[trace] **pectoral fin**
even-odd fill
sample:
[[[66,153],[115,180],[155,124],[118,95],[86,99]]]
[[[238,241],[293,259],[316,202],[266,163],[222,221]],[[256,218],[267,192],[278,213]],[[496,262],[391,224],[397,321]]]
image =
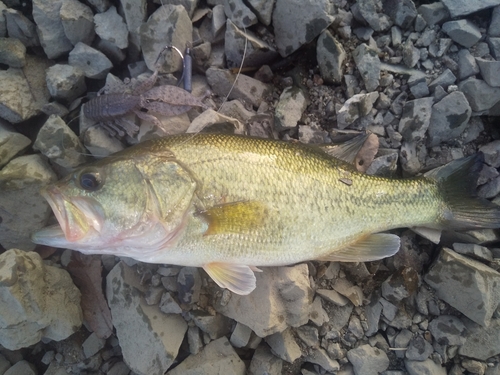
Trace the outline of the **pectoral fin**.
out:
[[[247,295],[255,289],[256,285],[256,279],[253,270],[249,266],[225,263],[218,263],[214,262],[203,266],[204,269],[213,280],[222,288],[226,288],[239,295]]]
[[[233,233],[247,233],[253,229],[262,226],[267,215],[267,209],[264,204],[256,201],[242,201],[218,205],[200,213],[208,221],[208,228],[204,235],[209,235]]]
[[[400,249],[400,239],[397,235],[382,233],[372,234],[359,241],[352,244],[341,250],[332,253],[326,256],[319,258],[319,260],[328,261],[359,262],[365,262],[379,260],[393,255]]]

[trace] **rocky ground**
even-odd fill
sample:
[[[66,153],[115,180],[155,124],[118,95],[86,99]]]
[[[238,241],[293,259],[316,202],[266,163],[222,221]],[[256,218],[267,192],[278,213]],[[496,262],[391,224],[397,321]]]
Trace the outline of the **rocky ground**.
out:
[[[409,230],[399,230],[403,247],[395,257],[378,262],[351,264],[315,262],[265,270],[257,275],[257,290],[244,298],[217,287],[201,269],[164,265],[150,265],[111,256],[84,257],[68,251],[37,247],[29,240],[29,234],[54,220],[49,206],[38,193],[40,188],[95,157],[101,157],[145,139],[166,134],[207,130],[299,140],[306,143],[340,142],[366,130],[378,136],[379,150],[366,173],[397,176],[414,176],[450,161],[482,151],[486,157],[477,194],[495,201],[500,191],[500,133],[496,125],[500,114],[500,1],[324,0],[185,0],[154,2],[143,0],[1,0],[0,29],[0,374],[15,374],[263,374],[421,375],[500,374],[500,251],[495,229],[444,234],[439,246]],[[139,123],[133,112],[112,126],[85,117],[80,106],[105,86],[105,93],[126,92],[130,95],[147,95],[137,84],[159,68],[159,85],[174,84],[182,71],[180,56],[170,48],[157,57],[167,43],[181,49],[190,44],[194,68],[193,93],[208,109],[184,102],[186,113],[178,114],[176,107],[164,106],[156,116],[164,125],[141,119],[140,133],[122,136],[113,133],[127,128],[127,120]]]

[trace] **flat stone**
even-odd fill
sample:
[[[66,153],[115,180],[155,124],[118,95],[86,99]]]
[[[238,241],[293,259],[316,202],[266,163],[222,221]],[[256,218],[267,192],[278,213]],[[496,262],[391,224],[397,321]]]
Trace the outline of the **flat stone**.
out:
[[[257,17],[245,4],[242,0],[228,0],[224,2],[224,10],[227,18],[239,28],[247,28],[257,23],[258,22]]]
[[[394,23],[399,26],[403,29],[407,29],[412,26],[418,14],[415,5],[412,0],[382,0],[384,13],[390,16]]]
[[[9,68],[9,69],[0,71],[0,80],[2,83],[2,89],[0,92],[0,117],[11,123],[18,123],[26,120],[36,115],[38,111],[36,103],[27,80],[21,69]]]
[[[8,369],[3,375],[37,375],[37,371],[35,366],[25,360],[21,360]]]
[[[313,323],[319,327],[320,326],[329,321],[329,318],[327,313],[323,307],[322,304],[321,299],[320,297],[316,297],[313,302],[310,308],[310,313],[309,318]]]
[[[2,222],[0,229],[0,243],[6,249],[17,247],[23,250],[33,250],[36,246],[30,239],[31,234],[45,226],[51,214],[50,206],[40,194],[40,189],[57,180],[57,177],[44,158],[40,155],[29,155],[15,158],[8,163],[0,172],[0,207]]]
[[[478,27],[470,21],[464,19],[462,20],[450,21],[443,24],[442,29],[453,41],[467,48],[471,47],[478,42],[481,38],[481,33]]]
[[[346,101],[337,113],[337,125],[339,129],[344,129],[355,122],[357,120],[369,114],[371,111],[375,102],[376,102],[379,97],[379,92],[372,92],[365,94],[356,94]]]
[[[27,137],[17,132],[6,122],[0,120],[0,169],[10,161],[14,157],[21,153],[31,144],[31,140]]]
[[[325,300],[334,304],[337,306],[344,306],[348,304],[350,300],[346,297],[345,297],[336,291],[335,290],[325,289],[319,289],[316,291],[318,295],[325,299]]]
[[[381,67],[380,60],[376,51],[367,45],[363,43],[357,47],[353,53],[353,57],[357,67],[363,79],[366,88],[368,92],[373,91],[378,87],[380,78],[380,73]]]
[[[232,324],[232,320],[222,315],[217,313],[214,315],[208,314],[204,312],[195,310],[189,313],[190,317],[198,328],[209,336],[211,340],[214,340],[227,335],[231,332]]]
[[[21,68],[25,65],[26,57],[26,48],[24,44],[18,39],[14,38],[5,38],[1,37],[0,40],[0,63],[8,66],[14,68]]]
[[[492,37],[500,37],[500,5],[494,8],[492,12],[490,24],[488,30],[488,35]]]
[[[497,287],[500,282],[500,274],[491,268],[477,261],[465,257],[449,249],[443,248],[439,256],[430,268],[429,272],[425,275],[424,280],[436,290],[437,296],[452,306],[473,321],[484,326],[488,326],[491,320],[492,316],[500,301],[500,292]]]
[[[328,30],[321,33],[318,39],[316,47],[316,54],[321,76],[325,82],[332,83],[341,83],[343,76],[344,66],[344,62],[347,56],[342,44],[337,41]]]
[[[298,122],[301,118],[303,113],[307,106],[307,101],[303,90],[295,86],[285,88],[280,96],[280,98],[275,110],[275,117],[276,125],[279,130],[295,128]]]
[[[485,82],[492,87],[500,87],[500,61],[490,61],[480,58],[476,58],[477,63],[479,67],[481,74]]]
[[[167,372],[167,375],[196,375],[200,374],[209,375],[230,374],[239,375],[245,375],[246,371],[245,364],[236,353],[225,336],[211,342],[201,350],[198,354],[189,356],[172,370]]]
[[[94,17],[95,29],[96,34],[103,40],[110,42],[120,49],[124,49],[128,47],[128,29],[123,19],[117,12],[116,8],[112,6],[105,12],[96,14]]]
[[[139,28],[146,20],[147,13],[146,12],[147,4],[146,0],[120,0],[121,6],[120,8],[126,23],[129,33],[129,47],[128,52],[129,56],[139,59],[141,49]],[[134,62],[137,59],[133,59]]]
[[[420,59],[420,53],[419,49],[415,48],[412,42],[408,39],[406,43],[403,46],[403,51],[402,49],[403,57],[403,61],[406,66],[413,69]]]
[[[83,71],[79,68],[65,64],[56,64],[49,68],[46,76],[47,86],[52,97],[59,100],[70,102],[85,93],[87,89],[85,82],[85,77]]]
[[[481,10],[500,5],[500,0],[483,0],[479,1],[459,0],[442,0],[442,1],[450,13],[452,18],[474,13]]]
[[[81,69],[86,77],[93,79],[104,79],[113,66],[112,62],[101,52],[80,42],[74,48],[69,54],[68,63],[73,66]]]
[[[133,371],[140,374],[163,375],[174,362],[187,329],[187,324],[181,316],[173,314],[164,314],[160,311],[158,306],[148,306],[142,295],[145,291],[136,271],[121,261],[109,273],[106,280],[106,294],[111,311],[113,322],[125,362]]]
[[[347,352],[347,357],[353,366],[355,375],[377,375],[386,370],[389,366],[389,359],[386,353],[377,348],[374,348],[367,344],[361,345],[356,349],[352,349]]]
[[[104,157],[124,149],[124,145],[116,138],[110,136],[108,132],[99,126],[92,126],[83,133],[83,143],[88,151],[95,157]]]
[[[428,97],[409,101],[404,104],[403,111],[399,125],[398,130],[406,141],[418,141],[424,138],[426,132],[429,127],[431,117],[433,102],[433,98]]]
[[[491,54],[495,59],[499,60],[500,58],[500,37],[488,37],[487,40],[487,45]],[[486,53],[487,55],[488,51],[486,48]]]
[[[417,99],[423,98],[429,96],[430,92],[428,85],[424,82],[421,82],[409,88],[414,97]]]
[[[424,361],[405,360],[405,367],[409,375],[446,375],[447,373],[446,368],[441,366],[442,365],[436,364],[432,359],[428,359]]]
[[[440,86],[444,88],[448,88],[448,87],[456,82],[456,77],[452,72],[450,69],[447,69],[429,84],[429,90],[434,91],[437,86]]]
[[[177,276],[177,285],[178,297],[181,302],[189,304],[196,303],[199,301],[200,294],[202,281],[198,268],[194,267],[182,267]]]
[[[479,151],[481,151],[484,155],[485,160],[486,164],[487,164],[495,168],[499,168],[500,166],[500,140],[496,140],[486,144],[480,147]]]
[[[395,353],[397,358],[404,358],[405,356],[406,351],[403,349],[407,349],[411,340],[413,336],[413,334],[410,330],[406,329],[403,329],[398,333],[394,339],[394,345],[392,345],[396,348]]]
[[[273,13],[273,21],[275,40],[278,50],[282,57],[288,56],[303,45],[312,41],[334,21],[334,8],[332,3],[326,0],[309,1],[295,0],[276,0],[276,4]]]
[[[461,82],[458,84],[459,90],[463,92],[473,111],[483,111],[488,110],[496,105],[500,100],[500,88],[494,88],[488,85],[485,81],[474,78],[470,78],[466,80]]]
[[[215,301],[214,308],[219,312],[241,323],[246,325],[260,337],[265,337],[274,333],[282,331],[289,326],[297,327],[307,323],[309,316],[309,308],[312,302],[312,293],[309,283],[308,269],[306,264],[300,264],[293,267],[267,267],[263,273],[256,273],[257,285],[255,290],[247,296],[232,294],[228,303],[223,305],[220,300]]]
[[[279,358],[273,355],[268,347],[264,344],[258,347],[255,351],[250,364],[249,371],[249,375],[279,374],[282,374],[283,361]]]
[[[302,353],[300,348],[297,343],[289,328],[282,332],[278,332],[271,335],[265,338],[265,340],[270,347],[273,353],[277,356],[283,360],[287,362],[292,363],[297,359],[301,357]]]
[[[333,290],[334,289],[339,293],[346,297],[352,302],[354,306],[361,306],[363,303],[363,297],[364,299],[363,293],[360,287],[356,285],[354,285],[346,279],[338,279],[333,286]]]
[[[322,348],[313,348],[305,358],[306,362],[314,363],[320,366],[325,370],[331,373],[337,373],[340,368],[339,362],[335,359],[331,359],[326,350]]]
[[[442,2],[438,1],[430,4],[424,4],[418,7],[417,11],[424,19],[429,27],[439,24],[446,20],[450,18],[450,14],[449,14],[448,10]]]
[[[493,260],[492,252],[486,247],[474,244],[462,243],[454,243],[453,248],[457,253],[471,257],[478,260],[490,262]]]
[[[91,8],[77,0],[66,0],[62,2],[60,13],[61,20],[65,35],[72,44],[75,45],[80,42],[89,45],[91,44],[95,36],[94,23],[94,17]]]
[[[392,22],[387,14],[383,13],[382,5],[381,1],[373,0],[359,0],[357,3],[359,13],[368,24],[373,30],[378,32],[383,31],[388,29],[392,26]]]
[[[409,343],[408,349],[405,354],[406,358],[409,360],[419,361],[423,361],[427,360],[434,350],[432,345],[420,335],[416,335]]]
[[[68,272],[58,267],[45,265],[38,253],[12,249],[0,254],[0,297],[3,302],[0,306],[0,345],[10,350],[17,350],[35,344],[43,338],[58,341],[65,339],[77,331],[82,323],[83,317],[80,305],[80,292],[73,283]]]
[[[479,68],[475,58],[471,54],[468,49],[461,49],[458,54],[458,63],[459,79],[464,80],[479,73]]]
[[[84,352],[85,358],[89,358],[98,353],[105,346],[106,342],[106,340],[102,338],[97,337],[97,336],[93,331],[87,338],[83,343],[82,346]]]
[[[459,349],[459,354],[468,357],[484,361],[499,354],[500,352],[500,337],[498,334],[500,327],[500,319],[493,319],[488,327],[483,327],[468,320],[463,320],[466,328],[465,333],[465,342]]]
[[[14,38],[18,39],[27,47],[40,47],[40,41],[37,32],[36,25],[32,21],[22,14],[22,12],[11,8],[8,8],[2,11],[5,18],[6,25],[9,38]]]
[[[275,0],[249,0],[248,2],[252,7],[259,21],[268,27],[270,25],[272,20],[272,16]]]
[[[183,312],[179,305],[172,296],[169,292],[164,292],[161,296],[161,298],[159,302],[159,306],[160,310],[161,311],[166,314],[179,314]]]
[[[429,331],[431,332],[433,339],[437,341],[441,345],[457,345],[459,346],[464,344],[466,340],[465,338],[466,334],[466,328],[462,321],[458,317],[449,315],[441,315],[431,321],[429,325]]]
[[[252,330],[247,326],[243,324],[239,323],[237,323],[230,337],[230,341],[233,346],[237,348],[241,348],[246,346],[248,343],[250,339],[252,332]]]

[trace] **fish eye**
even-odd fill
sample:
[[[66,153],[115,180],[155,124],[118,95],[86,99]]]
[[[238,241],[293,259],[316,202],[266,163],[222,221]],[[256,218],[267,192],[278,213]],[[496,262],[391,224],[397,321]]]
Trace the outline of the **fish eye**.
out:
[[[78,184],[79,184],[81,188],[87,191],[95,191],[99,189],[102,185],[102,180],[101,176],[98,172],[94,171],[85,171],[79,175],[78,178]]]

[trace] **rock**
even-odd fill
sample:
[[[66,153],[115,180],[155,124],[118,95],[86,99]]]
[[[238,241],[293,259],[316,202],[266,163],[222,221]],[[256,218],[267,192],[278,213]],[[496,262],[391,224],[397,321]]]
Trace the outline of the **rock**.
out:
[[[459,349],[459,353],[460,355],[484,361],[491,357],[498,355],[500,352],[500,337],[498,334],[500,327],[500,319],[493,319],[488,327],[485,328],[466,319],[464,322],[466,328],[465,333],[465,342]]]
[[[120,49],[124,49],[128,47],[128,29],[123,19],[117,12],[116,7],[112,6],[104,13],[99,13],[94,16],[95,30],[96,34],[103,40],[110,42]]]
[[[33,146],[35,150],[39,151],[47,157],[53,162],[64,168],[69,169],[79,166],[87,161],[86,151],[79,139],[59,116],[51,115],[42,127],[37,135],[37,138]]]
[[[433,105],[429,128],[428,127],[429,141],[430,147],[432,147],[460,136],[465,129],[472,113],[471,108],[465,96],[462,92],[455,91],[448,95],[444,99]]]
[[[336,291],[335,290],[325,289],[319,289],[315,292],[320,296],[327,301],[332,303],[336,305],[337,306],[344,306],[348,304],[350,300],[346,297],[345,297]]]
[[[496,286],[500,281],[500,274],[494,270],[477,261],[462,256],[449,249],[443,248],[438,258],[433,264],[423,279],[436,290],[437,296],[448,303],[473,321],[484,326],[488,326],[492,316],[500,301],[500,292]]]
[[[322,32],[334,21],[333,10],[333,5],[328,1],[324,0],[312,1],[290,0],[276,0],[276,4],[273,13],[273,21],[275,40],[278,50],[282,57],[288,56],[303,45],[310,42]]]
[[[202,284],[201,277],[197,268],[193,267],[182,267],[177,277],[177,285],[178,297],[181,303],[191,304],[199,301],[201,285]]]
[[[363,293],[360,287],[356,285],[354,285],[346,279],[338,279],[334,285],[333,284],[333,288],[339,293],[346,297],[352,302],[354,306],[361,306],[363,303],[363,297],[364,299]]]
[[[322,78],[326,83],[341,83],[343,76],[344,66],[344,62],[347,56],[343,47],[342,44],[337,41],[328,30],[321,33],[318,39],[316,47],[317,60]]]
[[[499,37],[493,38],[494,37],[489,37],[488,39],[487,37],[488,46],[491,54],[495,59],[499,60],[500,58],[500,39]],[[486,52],[487,54],[487,49]]]
[[[479,67],[481,74],[485,82],[492,87],[500,87],[500,61],[490,61],[480,58],[476,58],[477,63]]]
[[[113,66],[110,60],[101,52],[80,42],[74,48],[69,54],[68,63],[73,66],[81,69],[86,77],[93,79],[104,79]]]
[[[377,52],[371,48],[367,45],[363,43],[357,47],[353,53],[353,57],[357,67],[363,79],[366,88],[368,92],[373,91],[377,88],[379,84],[381,64]]]
[[[66,0],[68,1],[63,1],[60,10],[60,16],[65,35],[72,44],[73,46],[81,42],[87,45],[91,44],[95,36],[94,25],[94,17],[91,9],[86,5],[76,0]]]
[[[466,334],[466,328],[460,319],[454,316],[448,315],[441,315],[431,321],[429,325],[429,330],[432,334],[433,338],[438,344],[443,345],[455,345],[459,346],[464,344],[466,340],[465,338]]]
[[[458,54],[458,58],[459,78],[460,80],[464,80],[479,73],[480,71],[475,58],[472,55],[467,49],[461,49]]]
[[[252,330],[247,326],[243,324],[239,323],[237,323],[231,335],[230,340],[231,343],[234,347],[239,348],[245,347],[248,343],[250,339],[252,332]]]
[[[495,168],[499,168],[500,166],[500,140],[496,140],[496,141],[491,142],[484,145],[480,147],[479,151],[481,151],[484,155],[486,165],[487,164]]]
[[[407,29],[414,24],[413,23],[418,14],[417,10],[412,0],[382,0],[384,13],[390,16],[394,23],[399,26],[403,29]]]
[[[446,375],[447,373],[446,368],[436,364],[432,359],[428,359],[424,361],[419,361],[405,360],[405,367],[409,375]]]
[[[245,75],[240,74],[231,92],[231,88],[237,76],[226,70],[213,68],[209,68],[206,72],[208,82],[213,92],[220,96],[224,97],[229,94],[228,99],[241,99],[247,101],[255,107],[258,107],[267,95],[269,95],[271,91],[271,87],[259,81]]]
[[[163,314],[157,306],[148,306],[142,296],[144,290],[140,282],[138,274],[131,268],[121,261],[111,270],[106,279],[106,293],[112,316],[113,322],[125,362],[131,370],[139,374],[158,375],[163,375],[174,362],[187,329],[187,324],[181,316],[172,314]]]
[[[89,358],[98,353],[105,346],[106,342],[106,340],[102,338],[97,337],[96,333],[91,333],[83,343],[82,346],[84,354],[86,358]]]
[[[418,141],[423,139],[428,128],[429,128],[433,103],[433,98],[428,97],[409,101],[404,104],[403,111],[398,129],[404,140],[411,142],[412,141]]]
[[[320,366],[325,370],[331,373],[336,373],[340,368],[339,362],[335,359],[331,359],[326,351],[322,348],[313,348],[305,358],[306,362],[314,363]]]
[[[18,123],[28,119],[37,114],[36,102],[31,92],[30,87],[21,69],[10,68],[9,69],[0,71],[0,80],[2,83],[2,89],[0,92],[0,117],[12,123]]]
[[[224,9],[226,17],[234,24],[239,28],[247,28],[257,23],[258,21],[256,15],[246,6],[242,0],[225,0],[224,3]]]
[[[161,297],[161,301],[160,299],[159,304],[160,311],[161,311],[166,314],[181,314],[183,311],[175,300],[169,292],[165,292]]]
[[[474,244],[462,243],[454,243],[453,248],[457,253],[471,257],[481,261],[491,262],[493,260],[492,253],[488,248],[478,245]]]
[[[337,114],[337,125],[339,129],[344,129],[355,122],[358,119],[363,117],[367,115],[372,111],[373,105],[379,97],[378,91],[366,94],[357,94],[353,96],[345,102]]]
[[[490,24],[488,30],[488,35],[491,37],[500,37],[500,5],[494,8],[492,14]]]
[[[243,67],[251,66],[252,67],[261,66],[272,62],[279,54],[268,44],[257,38],[251,31],[243,32],[234,24],[229,20],[227,20],[225,38],[224,44],[228,68],[239,67],[241,66],[246,43],[246,48],[245,59],[243,63]]]
[[[99,126],[92,126],[83,133],[83,143],[86,149],[95,157],[101,158],[124,149],[124,145],[117,139],[110,136],[108,132]]]
[[[3,375],[37,375],[36,367],[32,364],[24,360],[21,360],[8,369]]]
[[[467,359],[466,359],[461,362],[462,367],[470,373],[475,374],[484,374],[487,367],[488,366],[484,363],[478,361]]]
[[[442,30],[455,42],[467,48],[471,47],[478,42],[481,38],[481,33],[478,27],[468,20],[462,19],[464,20],[448,21],[442,25]]]
[[[146,6],[147,4],[146,0],[120,0],[122,13],[126,23],[129,33],[129,48],[128,52],[129,56],[139,58],[141,49],[140,40],[140,34],[139,29],[146,19]]]
[[[380,32],[389,29],[392,25],[392,23],[388,16],[382,12],[382,4],[380,0],[359,0],[357,3],[359,13],[362,17],[374,31]]]
[[[17,132],[8,124],[0,119],[0,169],[9,162],[12,158],[21,153],[31,144],[31,140],[25,136]]]
[[[269,348],[265,345],[259,345],[254,354],[250,363],[249,371],[249,375],[281,374],[282,372],[283,363],[281,359],[275,356],[270,352]]]
[[[40,41],[45,53],[49,59],[55,59],[72,50],[73,46],[69,39],[66,37],[60,15],[60,11],[64,0],[33,0],[33,18],[37,26],[37,30]]]
[[[403,329],[398,333],[394,339],[394,345],[393,345],[396,349],[400,349],[401,350],[396,350],[395,353],[398,358],[404,358],[406,353],[407,352],[403,349],[407,349],[411,340],[413,336],[413,333],[409,330],[407,329]]]
[[[418,12],[424,19],[429,27],[439,24],[446,20],[450,18],[450,15],[447,9],[442,2],[438,1],[430,4],[424,4],[418,7]]]
[[[385,352],[377,348],[374,348],[367,344],[361,345],[356,349],[352,349],[347,352],[347,357],[353,366],[355,375],[377,375],[386,370],[389,366],[389,359]]]
[[[278,130],[289,129],[296,127],[298,122],[301,118],[303,113],[307,106],[307,100],[304,91],[295,86],[285,88],[280,96],[280,98],[275,110],[275,124]]]
[[[19,11],[12,9],[6,9],[2,12],[5,17],[6,25],[9,38],[14,38],[18,39],[27,47],[36,47],[40,46],[40,41],[37,34],[36,25]]]
[[[485,82],[481,80],[474,78],[470,78],[466,80],[461,82],[460,82],[458,86],[459,90],[463,92],[473,111],[482,111],[487,110],[495,106],[500,100],[500,88],[494,88],[490,86]]]
[[[410,341],[408,349],[405,354],[406,358],[411,361],[423,361],[427,360],[434,350],[432,345],[419,334]]]
[[[221,301],[217,300],[214,306],[217,311],[247,326],[259,336],[264,337],[283,330],[289,326],[296,327],[307,323],[309,316],[309,307],[312,301],[312,292],[309,285],[308,269],[306,264],[300,264],[293,267],[268,267],[261,273],[256,273],[257,285],[255,290],[247,296],[242,296],[233,294],[226,305],[221,304]]]
[[[27,252],[16,249],[11,249],[0,255],[0,297],[3,302],[0,306],[0,344],[10,350],[17,350],[34,344],[42,339],[63,340],[78,330],[82,323],[83,316],[80,306],[80,292],[73,283],[67,271],[57,267],[45,265],[39,255],[34,252]]]
[[[327,313],[323,307],[321,302],[321,298],[317,297],[315,297],[313,302],[310,308],[310,313],[309,318],[315,325],[320,326],[329,321],[329,318]]]
[[[25,64],[26,48],[24,44],[18,39],[14,38],[0,38],[0,63],[7,65],[12,68],[22,68]]]
[[[228,374],[241,375],[245,375],[246,371],[245,364],[236,353],[225,336],[221,338],[211,342],[201,350],[198,354],[189,356],[172,370],[167,372],[167,375],[196,375],[200,374],[209,375]]]
[[[209,336],[212,341],[226,335],[228,335],[231,331],[232,325],[232,321],[228,318],[220,314],[211,315],[200,311],[191,311],[190,316],[198,328]]]
[[[481,10],[500,5],[500,0],[484,0],[476,2],[471,2],[467,0],[442,0],[442,1],[450,13],[452,18],[474,13]]]
[[[48,69],[46,77],[47,82],[47,86],[51,96],[56,99],[68,102],[70,102],[85,93],[87,89],[85,82],[85,77],[81,69],[70,65],[62,64],[56,64]]]
[[[273,10],[275,1],[274,0],[268,1],[270,0],[249,0],[248,2],[251,6],[253,10],[258,18],[260,22],[267,26],[271,24]]]
[[[45,226],[51,213],[50,207],[40,194],[40,189],[58,178],[40,155],[30,155],[16,158],[9,162],[0,172],[0,208],[2,222],[0,228],[0,244],[7,249],[16,246],[24,250],[33,250],[35,245],[30,238],[30,234]],[[23,228],[22,232],[18,228]]]
[[[447,69],[429,84],[429,90],[434,91],[437,86],[442,86],[440,87],[446,88],[456,82],[456,76],[452,73],[450,69]]]
[[[296,342],[289,328],[288,328],[282,332],[278,332],[271,335],[265,338],[265,340],[270,347],[273,353],[280,358],[285,361],[292,363],[302,355],[301,349]]]
[[[414,46],[412,42],[408,39],[406,43],[403,46],[403,51],[402,49],[403,57],[403,61],[406,66],[410,68],[412,68],[417,64],[420,59],[420,51],[416,48]]]

